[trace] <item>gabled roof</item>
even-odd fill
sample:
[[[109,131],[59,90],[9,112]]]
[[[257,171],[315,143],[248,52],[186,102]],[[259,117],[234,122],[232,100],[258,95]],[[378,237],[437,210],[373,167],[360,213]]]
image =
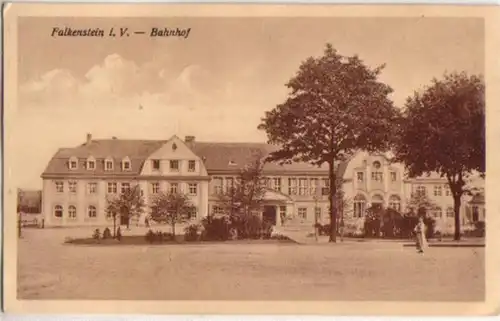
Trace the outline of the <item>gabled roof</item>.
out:
[[[168,140],[143,140],[101,139],[91,140],[88,144],[84,144],[71,148],[60,148],[49,162],[42,176],[61,175],[77,175],[94,176],[111,175],[115,176],[126,175],[137,175],[141,172],[144,162],[152,153],[160,148]],[[277,147],[263,143],[235,143],[213,142],[193,142],[186,145],[203,160],[208,172],[218,172],[237,171],[249,163],[254,155],[259,154],[264,156],[277,149]],[[320,167],[303,162],[281,165],[267,162],[264,166],[264,172],[293,172],[299,174],[315,173],[325,175],[329,172],[326,164]],[[115,164],[113,171],[104,171],[104,160],[109,157],[114,158]],[[124,157],[129,157],[131,164],[131,171],[122,172],[120,163]],[[70,170],[67,163],[70,157],[77,157],[79,163],[77,170]],[[86,162],[91,155],[96,161],[96,170],[87,170]],[[343,172],[347,166],[347,161],[338,166]]]

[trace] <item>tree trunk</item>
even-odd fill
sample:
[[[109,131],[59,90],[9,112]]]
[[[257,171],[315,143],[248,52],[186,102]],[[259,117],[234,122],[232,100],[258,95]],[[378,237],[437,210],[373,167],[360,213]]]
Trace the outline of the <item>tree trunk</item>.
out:
[[[461,237],[461,232],[460,215],[461,197],[459,196],[454,196],[454,223],[455,227],[454,240],[459,241]]]
[[[22,224],[21,215],[19,215],[18,222],[18,238],[21,238],[22,234]]]
[[[114,214],[113,217],[113,238],[116,238],[116,214]]]
[[[173,222],[171,226],[172,228],[172,233],[174,240],[175,238],[175,232],[176,234],[175,229],[175,222]]]
[[[127,230],[131,229],[130,228],[130,215],[128,214],[126,218],[126,222]]]
[[[336,213],[336,178],[334,166],[334,160],[332,159],[329,163],[329,172],[330,188],[329,192],[330,210],[330,231],[329,242],[336,243],[337,227],[336,229],[337,222]]]

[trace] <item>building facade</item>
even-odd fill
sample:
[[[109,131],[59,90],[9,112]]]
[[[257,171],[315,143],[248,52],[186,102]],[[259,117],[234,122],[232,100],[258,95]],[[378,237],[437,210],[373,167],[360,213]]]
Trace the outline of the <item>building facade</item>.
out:
[[[198,221],[210,214],[218,214],[221,210],[217,201],[219,197],[234,181],[239,172],[256,153],[264,155],[274,150],[273,146],[256,143],[219,143],[197,142],[193,136],[188,136],[183,140],[175,136],[167,140],[156,141],[150,140],[93,139],[89,133],[85,143],[76,147],[59,149],[50,161],[42,175],[43,183],[43,194],[42,207],[46,226],[102,226],[112,223],[112,217],[105,211],[107,198],[138,184],[147,205],[151,204],[151,199],[161,191],[179,191],[188,195],[196,209],[192,214],[192,221]],[[352,205],[343,211],[346,217],[361,217],[369,206],[378,204],[403,211],[412,192],[418,191],[426,193],[442,207],[433,213],[438,219],[452,222],[453,218],[449,209],[453,203],[445,181],[438,177],[428,177],[410,180],[404,178],[404,167],[399,164],[393,164],[383,155],[373,155],[358,153],[349,161],[338,164],[336,174],[343,178],[343,188],[347,199],[352,200]],[[265,163],[263,172],[268,184],[263,203],[263,215],[275,224],[282,224],[285,219],[293,218],[305,224],[317,221],[323,224],[329,222],[328,211],[328,169],[324,166],[319,167],[304,163],[296,163],[281,165],[274,163]],[[484,212],[481,208],[478,213],[484,220]],[[148,209],[139,220],[139,224],[148,213]]]

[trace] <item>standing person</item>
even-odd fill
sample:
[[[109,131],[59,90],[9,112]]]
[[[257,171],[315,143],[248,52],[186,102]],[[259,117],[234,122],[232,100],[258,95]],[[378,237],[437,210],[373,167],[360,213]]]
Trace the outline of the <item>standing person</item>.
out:
[[[417,224],[414,229],[414,231],[416,234],[416,244],[417,252],[419,253],[423,253],[427,246],[427,241],[425,233],[425,229],[426,229],[423,218],[424,217],[420,216]]]

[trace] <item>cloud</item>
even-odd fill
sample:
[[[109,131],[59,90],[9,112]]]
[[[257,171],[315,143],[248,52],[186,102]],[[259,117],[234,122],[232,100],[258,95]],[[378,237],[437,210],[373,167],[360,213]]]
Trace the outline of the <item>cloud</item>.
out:
[[[89,69],[81,79],[78,78],[68,70],[55,69],[47,72],[37,79],[30,80],[20,86],[20,107],[25,108],[42,108],[46,107],[57,108],[88,108],[92,107],[107,108],[120,107],[118,108],[136,107],[141,101],[161,105],[181,105],[192,109],[201,107],[205,105],[216,105],[218,100],[224,100],[224,97],[218,97],[224,94],[222,83],[213,76],[208,70],[197,64],[192,64],[180,69],[174,65],[166,63],[166,59],[158,59],[140,66],[133,61],[124,58],[117,54],[111,54],[98,64]]]

